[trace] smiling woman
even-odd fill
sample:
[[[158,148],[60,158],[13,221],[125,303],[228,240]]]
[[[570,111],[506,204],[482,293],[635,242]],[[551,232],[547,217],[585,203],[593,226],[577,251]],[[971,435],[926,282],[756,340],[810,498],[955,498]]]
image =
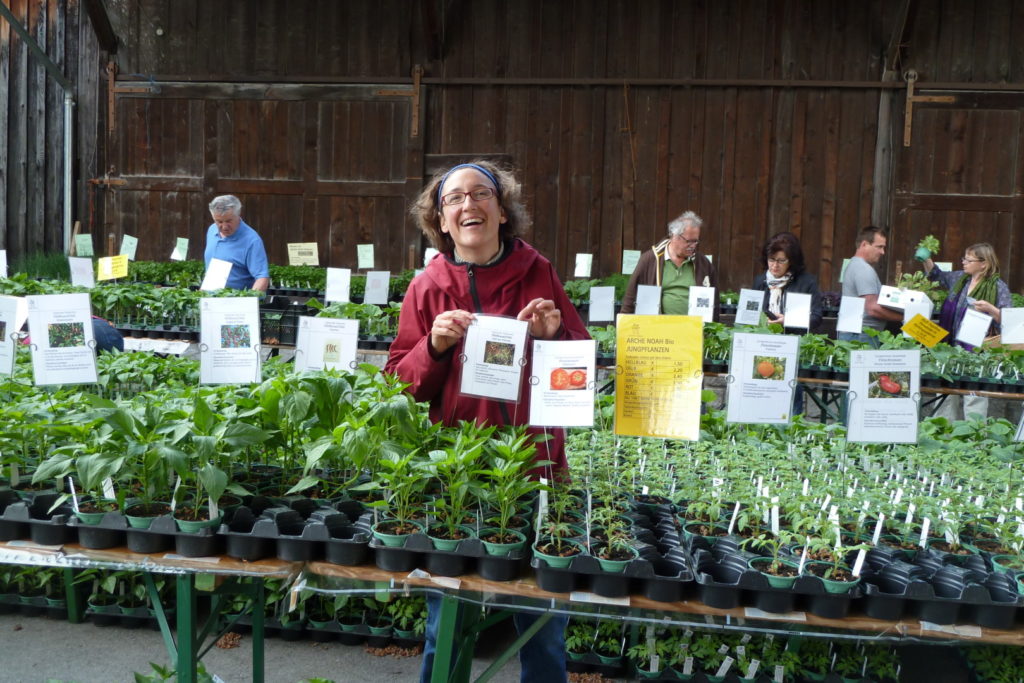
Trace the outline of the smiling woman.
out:
[[[385,370],[397,374],[417,401],[429,401],[432,420],[453,426],[462,421],[503,425],[526,425],[528,418],[533,345],[527,344],[527,364],[522,373],[518,405],[466,396],[459,392],[460,361],[466,330],[477,314],[509,316],[528,323],[531,337],[543,340],[574,340],[590,338],[549,261],[516,236],[530,222],[520,200],[520,186],[511,173],[485,161],[456,166],[434,177],[424,189],[410,212],[439,253],[410,284],[399,317],[399,328]],[[554,617],[520,651],[524,681],[564,681],[564,618]],[[564,429],[548,429],[552,438],[537,445],[537,459],[552,463],[544,468],[549,479],[565,470]],[[437,632],[438,600],[430,598],[422,680],[430,680]],[[552,387],[570,389],[574,381],[586,383],[571,368],[551,376]],[[484,362],[504,364],[511,361],[506,350],[495,346],[488,348]],[[521,632],[537,618],[517,613],[515,624]],[[545,430],[528,430],[537,435]]]

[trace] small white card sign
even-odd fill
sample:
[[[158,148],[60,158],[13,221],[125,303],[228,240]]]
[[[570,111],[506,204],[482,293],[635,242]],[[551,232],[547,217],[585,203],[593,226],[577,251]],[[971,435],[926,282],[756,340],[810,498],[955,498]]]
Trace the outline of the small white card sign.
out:
[[[593,254],[587,253],[577,253],[575,259],[575,264],[574,277],[589,278],[591,274],[593,258]]]
[[[350,294],[351,270],[347,268],[326,268],[326,282],[325,301],[329,303],[332,302],[350,302]]]
[[[89,295],[84,293],[55,295],[36,295],[27,297],[29,331],[30,337],[34,379],[36,385],[81,384],[97,382],[95,355],[93,349],[95,345]]]
[[[121,245],[119,255],[126,255],[130,261],[134,261],[136,255],[138,243],[138,238],[127,234],[123,236]]]
[[[752,334],[736,332],[733,336],[733,343],[730,370],[733,380],[727,386],[727,422],[780,424],[789,422],[792,402],[792,383],[796,376],[800,337],[794,335]]]
[[[689,290],[688,311],[688,315],[701,317],[706,322],[712,322],[714,313],[715,291],[715,287],[691,286]]]
[[[388,302],[388,297],[390,278],[390,271],[369,271],[366,276],[364,295],[364,303],[370,303],[380,305],[386,305]]]
[[[424,267],[436,256],[440,253],[438,250],[432,247],[427,247],[424,252],[423,262],[422,264]]]
[[[368,270],[373,268],[375,263],[374,256],[374,244],[359,244],[357,247],[357,268],[360,270]]]
[[[215,291],[226,287],[228,277],[233,265],[231,262],[215,258],[212,258],[209,264],[200,287],[201,291]]]
[[[628,275],[632,275],[642,253],[638,250],[624,250],[622,256],[622,273]]]
[[[6,250],[0,250],[0,278],[8,278],[8,265],[7,254]]]
[[[638,285],[637,290],[635,310],[635,314],[640,315],[656,315],[660,314],[661,293],[661,287],[652,285]]]
[[[7,375],[12,374],[16,350],[16,343],[15,336],[20,328],[18,324],[18,314],[19,304],[24,305],[24,299],[10,296],[0,296],[0,374]]]
[[[461,376],[460,390],[463,394],[510,402],[518,402],[525,355],[525,347],[529,326],[527,322],[505,317],[478,314],[468,328],[463,347],[464,363]]]
[[[260,357],[256,347],[260,341],[258,297],[231,297],[217,298],[205,297],[200,300],[200,328],[201,332],[200,355],[200,382],[204,384],[215,384],[259,382],[261,378]]]
[[[92,257],[94,254],[92,238],[91,234],[79,234],[75,236],[75,252],[77,257]]]
[[[95,287],[95,276],[93,260],[91,258],[75,257],[68,257],[72,285],[90,288]]]
[[[863,319],[865,304],[865,299],[861,297],[851,296],[842,296],[837,322],[837,332],[842,332],[858,334],[863,333]]]
[[[784,317],[784,327],[787,328],[809,329],[812,298],[811,294],[792,292],[785,295]]]
[[[1001,311],[1001,343],[1006,344],[1015,344],[1024,343],[1024,308],[1003,308]]]
[[[319,370],[328,368],[346,370],[353,368],[356,360],[359,326],[358,320],[300,316],[296,343],[295,370]]]
[[[288,243],[287,247],[289,260],[289,265],[294,266],[306,265],[315,266],[319,266],[318,242],[308,242],[306,243]]]
[[[741,289],[735,317],[735,324],[742,325],[756,325],[760,324],[761,316],[761,310],[764,298],[764,292],[760,290],[746,289]]]
[[[932,300],[926,296],[919,300],[910,302],[905,305],[904,311],[903,324],[905,325],[917,315],[919,314],[927,320],[931,319],[933,308]],[[911,337],[910,334],[904,331],[903,334],[906,337]]]
[[[593,426],[594,406],[596,341],[590,340],[566,341],[544,341],[536,340],[533,344],[533,370],[536,380],[531,388],[530,414],[529,423],[534,426],[573,426],[586,427]]]
[[[990,327],[993,317],[969,307],[965,311],[959,328],[956,335],[957,340],[973,346],[980,346],[982,345]]]
[[[177,261],[183,261],[187,259],[188,248],[189,244],[189,239],[180,237],[176,239],[175,246],[170,256],[170,260]]]
[[[610,322],[614,320],[614,304],[615,288],[612,286],[595,286],[590,289],[589,322],[606,321]]]
[[[920,388],[920,350],[858,350],[851,352],[850,364],[849,415],[848,440],[852,442],[875,443],[916,443],[919,417],[918,403]]]

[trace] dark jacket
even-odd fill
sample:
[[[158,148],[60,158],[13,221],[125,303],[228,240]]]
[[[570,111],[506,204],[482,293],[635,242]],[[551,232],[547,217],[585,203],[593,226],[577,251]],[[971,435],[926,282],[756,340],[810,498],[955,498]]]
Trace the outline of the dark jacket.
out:
[[[823,316],[821,296],[816,277],[806,271],[793,278],[783,290],[782,297],[782,309],[785,310],[786,293],[790,292],[811,294],[810,326],[808,331],[815,334],[820,328]],[[761,273],[754,279],[753,289],[765,292],[762,304],[762,311],[767,313],[770,295],[766,282],[766,273]]]
[[[642,254],[630,279],[623,300],[620,313],[631,314],[635,312],[637,289],[639,285],[661,286],[661,279],[664,266],[665,251],[669,240],[665,239]],[[717,273],[713,264],[706,256],[696,253],[693,258],[695,282],[698,286],[704,286],[715,287],[715,299],[713,303],[714,319],[718,321],[718,300],[719,294],[717,282]]]
[[[462,395],[459,390],[461,365],[456,359],[462,355],[464,339],[437,358],[429,348],[429,336],[435,317],[445,311],[459,309],[477,313],[515,317],[532,299],[552,299],[562,315],[562,325],[557,340],[582,340],[590,338],[585,326],[566,294],[551,263],[523,240],[516,239],[506,244],[505,255],[492,265],[456,264],[449,255],[439,254],[432,259],[422,274],[412,279],[402,305],[397,336],[391,347],[385,371],[396,373],[416,400],[430,402],[430,418],[453,427],[463,420],[486,424],[526,425],[529,419],[530,379],[532,372],[532,344],[527,344],[527,364],[522,375],[519,405]],[[531,433],[553,435],[552,439],[538,446],[537,459],[555,461],[555,469],[566,468],[564,449],[564,429],[529,428]],[[470,284],[470,268],[476,286]]]

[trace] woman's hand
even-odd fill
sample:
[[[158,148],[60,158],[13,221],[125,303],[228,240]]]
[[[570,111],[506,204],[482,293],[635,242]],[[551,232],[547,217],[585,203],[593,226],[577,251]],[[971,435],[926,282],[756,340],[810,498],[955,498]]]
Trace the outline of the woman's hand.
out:
[[[989,302],[979,299],[974,302],[974,309],[991,316],[997,323],[1001,321],[1001,310]]]
[[[771,324],[778,324],[784,326],[784,322],[785,318],[784,314],[780,314],[774,318],[770,317],[774,314],[768,313],[768,322]]]
[[[436,354],[443,354],[465,336],[468,325],[473,321],[474,317],[472,313],[459,309],[442,312],[434,320],[430,333],[429,343]]]
[[[922,265],[925,273],[927,274],[931,272],[934,268],[935,264],[930,255],[922,261]]]
[[[529,322],[529,332],[533,337],[545,340],[549,340],[553,338],[561,327],[562,322],[561,313],[552,300],[538,298],[533,300],[522,309],[517,316],[518,320]]]

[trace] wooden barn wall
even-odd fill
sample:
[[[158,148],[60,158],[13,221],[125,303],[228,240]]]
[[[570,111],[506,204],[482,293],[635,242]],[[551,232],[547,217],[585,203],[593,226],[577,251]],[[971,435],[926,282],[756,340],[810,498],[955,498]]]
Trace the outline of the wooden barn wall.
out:
[[[32,251],[59,251],[63,249],[64,133],[64,92],[5,19],[0,18],[0,225],[0,248],[7,248],[9,261]],[[85,179],[95,176],[100,165],[98,79],[102,63],[96,39],[80,0],[1,0],[72,84],[75,96],[73,169],[74,183],[73,215],[77,218],[87,215],[88,203]]]
[[[282,262],[286,241],[316,238],[327,266],[354,266],[353,245],[369,237],[378,245],[378,267],[405,268],[419,240],[402,213],[404,203],[436,160],[483,154],[502,155],[520,169],[534,223],[528,237],[567,275],[577,251],[594,251],[596,275],[618,271],[622,248],[643,248],[661,237],[668,219],[691,208],[707,220],[702,249],[716,257],[726,288],[745,287],[760,268],[755,257],[766,236],[785,229],[798,233],[825,289],[835,289],[838,264],[852,252],[855,233],[877,212],[892,219],[895,240],[886,271],[911,254],[910,238],[933,224],[922,208],[935,203],[899,183],[924,171],[917,159],[955,159],[941,171],[956,171],[959,144],[942,135],[943,120],[923,106],[915,116],[915,147],[901,150],[904,90],[882,82],[886,51],[899,22],[901,3],[884,0],[730,0],[719,2],[672,0],[496,0],[482,3],[465,0],[107,0],[106,5],[123,46],[117,55],[121,85],[161,84],[160,92],[118,96],[119,129],[99,146],[117,175],[128,174],[130,191],[104,190],[103,231],[140,233],[143,258],[165,258],[170,236],[188,233],[197,242],[189,255],[198,258],[209,192],[235,188],[247,203],[246,216],[267,235],[273,260]],[[1024,0],[912,2],[896,70],[916,69],[925,83],[1023,83],[1024,75]],[[312,95],[301,104],[280,95],[285,84],[361,84],[380,89],[411,86],[414,65],[423,66],[421,137],[413,141],[404,127],[413,114],[402,108],[397,125],[380,120],[371,97],[345,115],[333,99]],[[1019,232],[1022,209],[1016,180],[993,211],[977,217],[993,231]],[[372,179],[382,137],[390,131],[401,139],[386,178]],[[876,152],[889,147],[891,172],[877,187]],[[984,136],[988,125],[1013,126],[989,114],[972,120]],[[1022,156],[1012,149],[1003,167],[1016,171]],[[218,87],[188,92],[171,81]],[[881,98],[893,106],[891,116],[879,121]],[[958,234],[956,221],[945,221],[943,233]],[[246,84],[267,84],[257,95],[246,90]],[[223,118],[224,108],[235,108],[239,118]],[[1005,114],[1020,114],[1004,102]]]

